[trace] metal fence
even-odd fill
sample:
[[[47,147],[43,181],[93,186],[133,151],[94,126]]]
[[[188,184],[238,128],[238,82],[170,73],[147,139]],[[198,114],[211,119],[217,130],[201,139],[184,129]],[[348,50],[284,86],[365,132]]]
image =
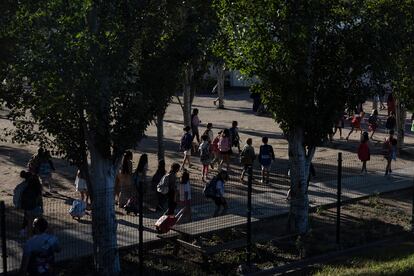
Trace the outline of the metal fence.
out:
[[[142,211],[138,215],[132,214],[127,215],[124,209],[115,206],[117,226],[117,244],[119,248],[138,247],[141,264],[149,249],[160,247],[171,241],[176,246],[200,253],[204,257],[226,249],[245,248],[245,261],[248,265],[255,261],[251,251],[255,243],[272,240],[276,242],[286,239],[293,239],[297,242],[297,236],[286,227],[292,201],[286,198],[290,183],[288,172],[289,166],[287,160],[277,160],[272,166],[269,184],[260,182],[260,167],[254,166],[248,174],[248,180],[240,182],[241,168],[232,166],[229,180],[225,184],[225,196],[228,206],[226,214],[218,217],[213,217],[215,206],[213,200],[204,197],[202,191],[206,183],[201,180],[201,176],[198,169],[190,169],[192,221],[178,224],[168,234],[160,235],[153,225],[164,212],[155,210],[158,202],[155,188],[148,184],[142,194]],[[355,237],[346,233],[349,228],[359,227],[358,221],[352,221],[347,214],[341,213],[344,207],[354,205],[362,200],[375,201],[376,195],[397,190],[412,188],[413,171],[407,160],[398,160],[394,165],[392,176],[384,177],[385,161],[381,155],[371,155],[371,159],[368,163],[368,174],[361,174],[361,163],[355,154],[347,153],[336,156],[314,159],[315,176],[311,176],[308,190],[309,202],[309,226],[315,235],[319,235],[317,229],[323,229],[325,243],[334,249],[355,245]],[[57,256],[57,262],[92,255],[94,249],[93,245],[91,216],[87,215],[78,221],[69,216],[68,211],[74,199],[79,198],[79,194],[59,190],[59,193],[47,194],[43,196],[44,216],[48,221],[51,230],[59,239],[62,250]],[[22,211],[14,208],[9,197],[0,205],[1,213],[2,255],[3,261],[2,272],[6,275],[8,271],[16,271],[20,264],[24,239],[21,232],[23,217]],[[218,233],[221,239],[212,243],[211,236]],[[374,238],[378,238],[391,233],[379,231]],[[405,227],[394,227],[401,231],[410,231]],[[412,201],[406,199],[405,204],[411,205]],[[209,176],[218,173],[214,169]],[[369,208],[376,208],[375,203]],[[140,272],[144,269],[141,265]],[[178,206],[177,211],[182,207]]]

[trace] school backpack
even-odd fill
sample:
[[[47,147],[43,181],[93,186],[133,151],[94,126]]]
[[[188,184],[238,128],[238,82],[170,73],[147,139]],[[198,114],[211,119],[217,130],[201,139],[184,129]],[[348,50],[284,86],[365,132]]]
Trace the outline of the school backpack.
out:
[[[186,133],[182,136],[181,140],[180,145],[181,150],[187,150],[191,149],[192,145],[192,135],[190,133]]]
[[[209,151],[209,147],[208,145],[206,146],[201,147],[200,152],[200,159],[201,161],[205,161],[209,159],[210,157]]]
[[[13,203],[15,207],[19,209],[22,208],[22,196],[23,192],[27,187],[28,185],[26,181],[24,181],[22,182],[16,186],[13,192]]]
[[[217,177],[214,177],[211,181],[206,184],[203,190],[203,195],[207,198],[215,198],[216,196],[217,187],[216,189],[217,182]]]
[[[166,195],[168,193],[169,189],[169,174],[167,174],[163,176],[157,186],[157,192],[162,193],[160,194]]]
[[[50,175],[52,167],[51,169],[51,167],[50,163],[48,161],[44,161],[43,163],[42,161],[39,167],[38,175],[42,177],[42,176],[46,176]]]
[[[267,166],[271,164],[272,159],[271,152],[271,146],[266,144],[267,145],[261,145],[260,147],[259,160],[260,164]]]
[[[75,199],[72,203],[72,205],[69,210],[69,214],[73,217],[75,217],[79,218],[79,219],[85,215],[86,211],[86,204],[84,201],[77,199]]]

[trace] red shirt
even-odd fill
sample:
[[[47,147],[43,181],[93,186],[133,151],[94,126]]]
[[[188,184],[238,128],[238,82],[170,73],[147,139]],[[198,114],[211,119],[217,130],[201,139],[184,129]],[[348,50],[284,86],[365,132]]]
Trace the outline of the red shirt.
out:
[[[370,160],[370,152],[369,147],[367,142],[360,144],[358,150],[358,158],[362,161],[366,161]]]

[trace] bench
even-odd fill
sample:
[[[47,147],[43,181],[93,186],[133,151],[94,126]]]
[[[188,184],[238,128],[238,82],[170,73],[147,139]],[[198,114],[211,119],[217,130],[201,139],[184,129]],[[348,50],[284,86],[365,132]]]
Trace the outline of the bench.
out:
[[[198,237],[203,234],[212,234],[226,229],[247,224],[247,218],[239,215],[228,214],[228,215],[221,216],[184,224],[173,226],[172,230],[180,234],[182,238],[177,238],[176,242],[184,248],[200,254],[204,257],[210,255],[226,250],[239,248],[247,246],[246,240],[242,239],[228,242],[211,246],[202,246],[186,241],[193,237]],[[259,220],[255,218],[251,218],[252,223]]]

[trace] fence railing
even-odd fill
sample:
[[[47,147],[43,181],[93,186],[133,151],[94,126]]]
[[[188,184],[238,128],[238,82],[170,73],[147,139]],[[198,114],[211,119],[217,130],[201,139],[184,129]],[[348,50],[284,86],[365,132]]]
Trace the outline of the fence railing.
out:
[[[296,203],[286,198],[290,184],[287,163],[277,162],[272,167],[269,184],[260,182],[261,174],[259,166],[255,166],[247,173],[248,181],[244,182],[240,181],[241,168],[232,167],[229,180],[225,184],[225,196],[228,206],[226,216],[213,218],[215,201],[203,197],[202,191],[205,184],[195,170],[191,168],[191,196],[192,222],[182,223],[179,228],[180,240],[191,244],[191,239],[185,241],[185,237],[194,236],[201,236],[231,228],[244,229],[239,236],[230,236],[230,241],[241,237],[246,241],[243,245],[247,252],[246,263],[252,264],[252,246],[262,233],[261,223],[275,221],[278,225],[272,231],[274,235],[282,237],[290,233],[281,226],[283,219],[289,217],[290,207]],[[341,205],[376,194],[412,187],[413,172],[407,165],[409,161],[399,160],[394,166],[395,177],[384,177],[385,162],[380,155],[372,155],[368,165],[368,173],[362,175],[359,161],[354,154],[348,153],[330,157],[314,159],[315,175],[311,176],[308,191],[311,227],[330,227],[335,230],[332,238],[337,245],[344,241],[341,235],[342,220]],[[91,216],[87,215],[78,221],[69,216],[68,211],[74,199],[79,198],[78,194],[62,190],[53,194],[46,194],[43,198],[44,217],[48,220],[51,229],[59,239],[63,251],[57,255],[57,262],[93,254],[92,224]],[[153,225],[164,212],[156,209],[158,203],[155,188],[147,184],[145,191],[138,192],[139,211],[137,216],[133,214],[127,215],[124,209],[115,206],[117,225],[117,243],[119,248],[138,246],[139,251],[140,271],[144,271],[143,262],[146,250],[164,244]],[[0,204],[0,217],[2,245],[2,271],[5,275],[10,271],[18,269],[21,261],[22,247],[25,240],[22,230],[23,212],[12,207],[10,197]],[[333,208],[332,215],[321,211]],[[211,177],[217,172],[212,170]],[[281,218],[280,222],[274,218]]]

